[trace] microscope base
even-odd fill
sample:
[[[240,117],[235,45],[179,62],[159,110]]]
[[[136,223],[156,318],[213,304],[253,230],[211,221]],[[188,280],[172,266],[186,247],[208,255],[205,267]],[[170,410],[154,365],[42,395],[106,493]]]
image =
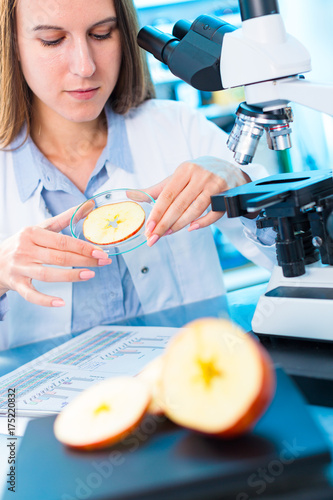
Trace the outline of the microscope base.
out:
[[[319,262],[306,267],[306,273],[302,276],[291,278],[284,278],[281,267],[274,269],[265,294],[260,297],[252,322],[252,328],[254,333],[266,335],[275,335],[283,337],[289,337],[333,341],[333,266],[324,266]]]

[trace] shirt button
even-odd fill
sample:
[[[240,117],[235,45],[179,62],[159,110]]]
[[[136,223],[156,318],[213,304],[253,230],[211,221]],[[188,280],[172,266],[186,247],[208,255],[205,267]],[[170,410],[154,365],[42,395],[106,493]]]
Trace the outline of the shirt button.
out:
[[[148,273],[149,269],[149,268],[145,266],[141,269],[141,273],[144,274]]]

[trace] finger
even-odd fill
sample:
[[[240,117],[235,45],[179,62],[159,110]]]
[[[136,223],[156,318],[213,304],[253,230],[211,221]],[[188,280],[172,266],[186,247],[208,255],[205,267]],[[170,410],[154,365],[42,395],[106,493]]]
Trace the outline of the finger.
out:
[[[179,194],[184,190],[187,185],[188,181],[182,176],[173,177],[172,181],[168,182],[160,194],[146,224],[146,229],[145,233],[148,238],[154,230],[155,231],[156,226],[160,224],[161,219],[162,219],[166,212],[178,198]],[[182,197],[178,204],[172,209],[175,211],[181,210],[184,198]],[[160,230],[161,236],[165,232]],[[186,201],[185,204],[189,204]],[[170,226],[165,229],[169,229]],[[165,227],[165,224],[162,225]]]
[[[190,231],[200,229],[208,226],[212,224],[221,218],[225,213],[226,212],[216,212],[210,211],[209,213],[197,219],[197,220],[192,221],[188,229]]]
[[[108,254],[98,247],[95,246],[88,242],[65,235],[43,229],[37,226],[34,227],[30,228],[32,240],[36,245],[66,252],[70,252],[86,256],[87,257],[92,257],[102,259],[108,259]]]
[[[158,183],[148,188],[144,188],[143,191],[150,195],[150,196],[156,200],[161,193],[164,188],[171,178],[171,176],[169,176],[169,177]]]
[[[22,282],[17,284],[16,291],[26,300],[31,303],[42,306],[47,307],[60,307],[65,305],[65,302],[61,298],[44,294],[36,290],[29,279],[27,279]]]
[[[151,200],[152,196],[151,195],[147,196],[147,191],[135,189],[136,190],[126,190],[126,196],[129,200],[140,203],[149,203],[153,200]]]
[[[164,214],[154,229],[154,234],[161,236],[170,229],[174,232],[184,227],[195,219],[201,216],[210,203],[210,196],[204,191],[198,194],[193,192],[192,186],[188,185],[177,197]]]
[[[21,270],[21,274],[27,278],[36,280],[44,282],[74,282],[87,281],[95,276],[95,272],[91,270],[87,269],[64,269],[46,266],[42,266],[38,264],[34,264],[36,265],[22,266]]]
[[[209,193],[203,190],[193,201],[176,219],[170,226],[169,231],[173,233],[178,231],[182,229],[194,221],[198,220],[199,216],[200,218],[210,206],[211,199]],[[162,219],[162,223],[165,221]]]
[[[66,228],[70,223],[71,218],[77,207],[72,207],[66,211],[54,217],[47,219],[40,224],[39,225],[42,229],[46,229],[50,231],[59,232]]]
[[[78,223],[81,220],[86,218],[90,212],[96,208],[96,204],[94,200],[87,200],[87,201],[80,205],[74,213],[67,225],[66,228],[70,223],[73,218],[73,223],[74,225]],[[63,222],[65,225],[66,221],[65,217]],[[51,230],[55,230],[53,229],[51,228]]]
[[[41,264],[53,265],[65,267],[94,267],[109,264],[112,262],[110,258],[106,259],[95,259],[97,258],[83,256],[75,253],[55,250],[54,249],[36,246],[34,249],[34,262]]]

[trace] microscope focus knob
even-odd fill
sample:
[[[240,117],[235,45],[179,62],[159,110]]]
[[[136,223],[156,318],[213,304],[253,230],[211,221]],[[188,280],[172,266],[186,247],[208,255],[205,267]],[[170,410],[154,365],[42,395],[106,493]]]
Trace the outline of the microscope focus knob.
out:
[[[280,235],[278,235],[276,241],[276,250],[278,263],[282,268],[284,277],[293,277],[300,276],[305,274],[305,270],[304,251],[302,241],[300,238],[296,237],[292,239],[284,240],[281,239]]]

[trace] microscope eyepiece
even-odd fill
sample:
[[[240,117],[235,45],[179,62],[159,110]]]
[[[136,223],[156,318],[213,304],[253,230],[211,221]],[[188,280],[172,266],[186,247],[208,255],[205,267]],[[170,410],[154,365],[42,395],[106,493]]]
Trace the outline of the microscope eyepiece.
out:
[[[173,36],[169,34],[164,33],[156,28],[150,26],[146,26],[140,30],[137,38],[139,46],[145,50],[153,54],[156,59],[165,64],[167,64],[167,55],[166,47],[170,44],[178,44],[179,40]]]
[[[153,54],[155,58],[167,65],[172,73],[196,89],[203,91],[217,91],[223,89],[220,70],[221,48],[225,34],[235,31],[235,27],[214,16],[201,15],[192,23],[185,20],[178,21],[174,26],[172,35],[166,34],[151,26],[146,26],[140,30],[137,39],[139,46]]]
[[[242,21],[246,21],[246,20],[267,15],[275,14],[279,13],[278,5],[277,0],[239,0],[241,17]]]
[[[180,40],[188,33],[190,29],[192,24],[190,21],[184,20],[180,20],[174,25],[172,34],[178,39]]]

